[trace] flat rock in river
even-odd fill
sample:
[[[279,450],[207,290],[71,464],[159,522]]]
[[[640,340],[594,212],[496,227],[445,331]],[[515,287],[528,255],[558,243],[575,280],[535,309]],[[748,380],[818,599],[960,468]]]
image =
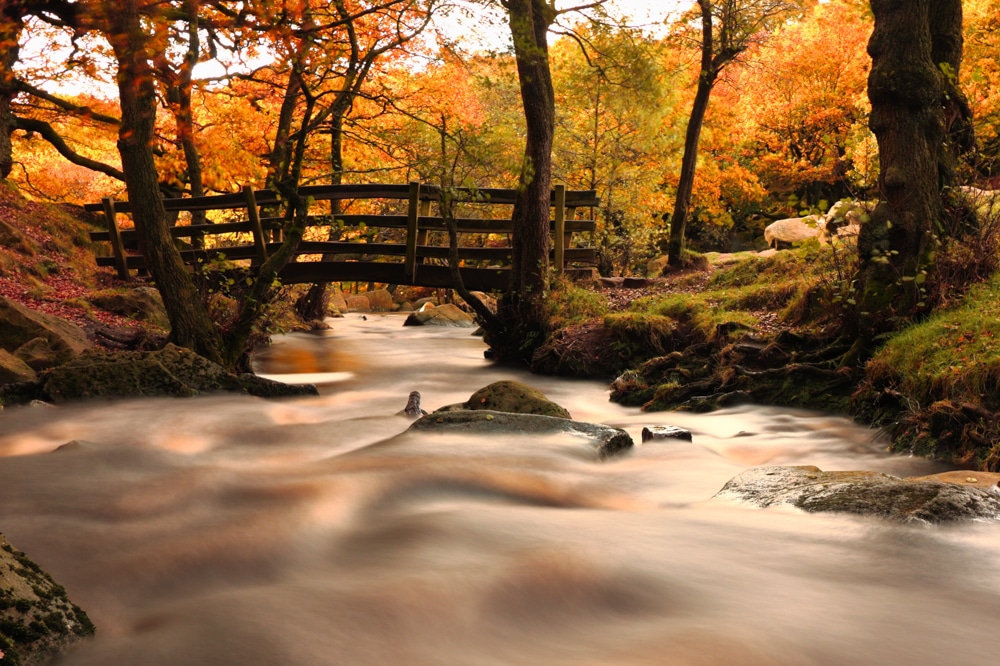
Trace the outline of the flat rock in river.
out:
[[[601,459],[618,455],[632,448],[634,443],[627,431],[607,425],[582,422],[551,416],[483,410],[453,410],[433,413],[422,417],[410,426],[409,430],[467,433],[478,435],[495,434],[532,434],[545,435],[563,433],[586,437],[594,444]]]
[[[988,487],[981,486],[978,472],[961,472],[959,478],[946,475],[905,479],[871,471],[823,471],[813,466],[765,466],[749,469],[733,478],[716,494],[716,498],[741,500],[762,507],[778,505],[791,505],[808,512],[844,512],[886,518],[902,522],[940,523],[961,520],[1000,520],[1000,490],[995,481]]]

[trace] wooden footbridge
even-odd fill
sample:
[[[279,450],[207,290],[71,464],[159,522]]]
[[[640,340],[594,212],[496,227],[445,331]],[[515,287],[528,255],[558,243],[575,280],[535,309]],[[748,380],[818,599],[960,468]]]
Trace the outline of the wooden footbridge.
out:
[[[451,288],[447,227],[442,212],[442,189],[414,182],[401,185],[324,185],[300,187],[299,194],[310,202],[307,231],[293,259],[278,275],[283,284],[355,281]],[[179,221],[170,229],[185,262],[191,266],[222,258],[252,266],[262,262],[280,246],[283,201],[271,190],[254,190],[247,185],[240,193],[162,200],[167,211]],[[449,191],[458,234],[462,278],[468,289],[488,291],[507,287],[510,258],[511,211],[517,191],[504,189],[462,189]],[[595,190],[574,191],[557,184],[552,193],[552,262],[558,273],[591,274],[597,254],[593,246],[594,214],[599,203]],[[92,240],[110,243],[110,254],[97,258],[98,266],[113,266],[121,279],[129,279],[132,270],[144,271],[147,267],[127,218],[132,211],[130,202],[107,199],[84,208],[104,214],[107,230],[89,234]],[[341,202],[338,209],[376,211],[341,214],[313,213],[312,209],[333,201]],[[206,217],[209,221],[191,224],[192,214]],[[580,233],[588,233],[590,244],[580,245]],[[337,240],[329,240],[331,227]]]

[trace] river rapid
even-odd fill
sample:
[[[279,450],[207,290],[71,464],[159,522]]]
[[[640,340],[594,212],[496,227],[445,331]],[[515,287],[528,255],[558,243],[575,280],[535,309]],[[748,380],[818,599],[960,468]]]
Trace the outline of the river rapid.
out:
[[[924,460],[889,456],[872,431],[826,414],[747,406],[706,415],[642,412],[610,403],[606,384],[535,376],[483,361],[483,343],[463,329],[402,328],[399,316],[348,315],[326,333],[284,335],[255,358],[258,373],[294,381],[317,381],[321,396],[269,401],[246,397],[140,400],[0,411],[0,531],[56,578],[97,625],[97,636],[72,648],[58,663],[76,666],[279,665],[742,665],[993,664],[1000,644],[1000,524],[972,523],[941,527],[903,526],[872,518],[751,507],[711,498],[727,480],[748,467],[765,464],[812,464],[824,469],[872,469],[905,476],[941,471]],[[426,410],[463,401],[475,390],[498,379],[524,380],[567,408],[576,419],[624,427],[639,445],[643,425],[671,424],[693,430],[694,442],[651,441],[621,458],[599,462],[585,440],[403,433],[411,422],[399,415],[411,390],[420,390]]]

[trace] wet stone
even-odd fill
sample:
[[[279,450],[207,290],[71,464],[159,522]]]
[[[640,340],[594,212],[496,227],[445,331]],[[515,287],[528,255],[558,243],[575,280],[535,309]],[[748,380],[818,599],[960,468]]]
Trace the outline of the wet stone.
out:
[[[650,426],[644,427],[641,433],[642,442],[646,442],[651,440],[672,439],[678,439],[690,442],[693,440],[692,433],[688,430],[674,426],[666,425],[660,425],[658,426]]]

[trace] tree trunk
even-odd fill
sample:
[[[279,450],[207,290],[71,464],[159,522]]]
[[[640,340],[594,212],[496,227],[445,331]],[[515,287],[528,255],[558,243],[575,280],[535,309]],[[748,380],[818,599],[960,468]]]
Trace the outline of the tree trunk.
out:
[[[136,0],[124,0],[113,7],[107,4],[107,37],[114,50],[119,69],[118,75],[122,120],[118,143],[128,195],[133,208],[133,217],[140,248],[148,263],[150,271],[161,294],[170,321],[172,341],[217,362],[223,362],[219,332],[203,306],[195,285],[172,241],[159,189],[157,173],[152,150],[156,111],[156,99],[151,66],[147,58],[150,47],[143,29]]]
[[[17,92],[13,67],[17,63],[19,52],[18,44],[23,25],[23,17],[26,10],[26,3],[22,1],[8,1],[0,12],[0,180],[5,179],[10,175],[13,165],[11,135],[16,126],[16,119],[11,109],[12,101]]]
[[[506,5],[512,35],[527,131],[525,150],[519,181],[519,191],[513,210],[512,259],[511,282],[501,301],[498,314],[504,328],[501,335],[487,336],[499,358],[529,360],[533,350],[543,342],[546,317],[544,304],[548,289],[551,194],[551,155],[554,132],[554,94],[548,57],[547,31],[555,17],[554,9],[543,0],[507,0]]]
[[[690,206],[697,163],[697,158],[700,136],[713,87],[724,61],[720,64],[716,63],[714,57],[713,20],[711,3],[707,0],[699,0],[702,22],[701,65],[696,94],[686,131],[682,166],[671,221],[668,251],[668,262],[671,267],[680,267],[683,262],[686,225]]]
[[[714,81],[708,81],[708,72],[704,72],[699,80],[695,98],[686,132],[682,165],[671,221],[668,254],[668,264],[673,267],[680,267],[683,262],[683,253],[685,246],[685,230],[690,207],[697,162],[697,157],[701,131],[708,106]]]
[[[932,271],[941,226],[942,188],[954,182],[958,146],[946,140],[949,127],[945,111],[949,104],[947,78],[957,78],[961,59],[961,0],[871,0],[875,26],[867,49],[873,60],[867,88],[872,107],[869,124],[878,142],[880,156],[879,201],[870,221],[862,226],[859,242],[860,262],[858,311],[861,339],[871,342],[876,335],[896,327],[924,310],[922,283]]]

